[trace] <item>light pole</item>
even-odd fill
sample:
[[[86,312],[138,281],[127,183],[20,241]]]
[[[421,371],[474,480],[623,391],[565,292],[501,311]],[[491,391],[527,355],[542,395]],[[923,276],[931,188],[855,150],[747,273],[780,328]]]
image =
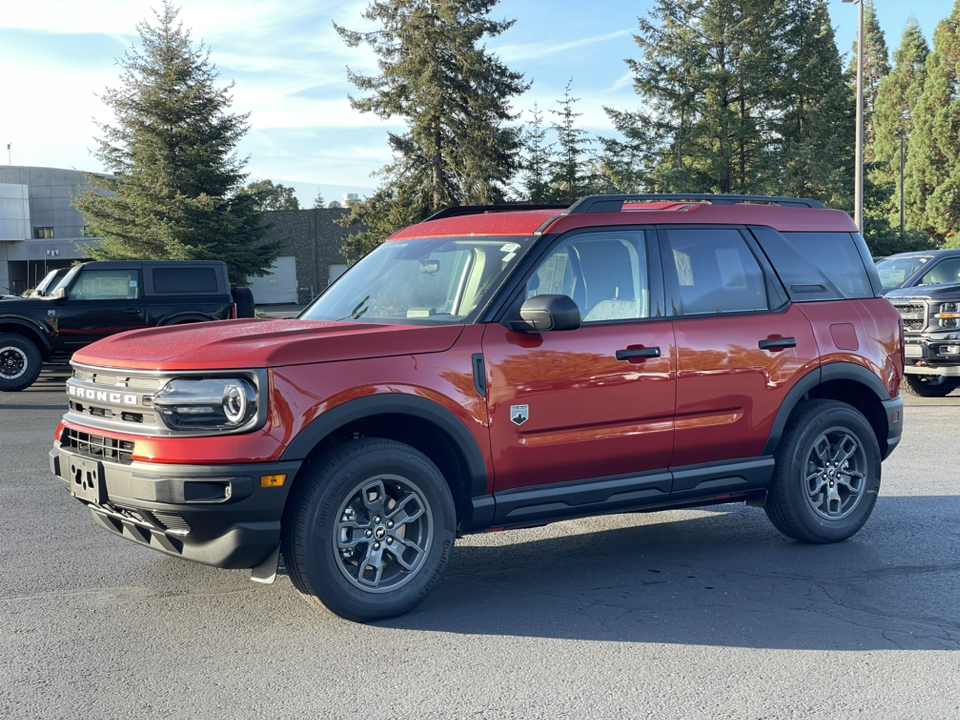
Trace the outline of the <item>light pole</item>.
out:
[[[864,5],[863,0],[841,0],[845,3],[859,4],[858,38],[857,43],[857,92],[856,117],[855,201],[854,219],[859,231],[863,233],[863,76],[864,54]]]
[[[904,191],[905,146],[905,133],[902,129],[894,134],[900,138],[900,239],[903,240],[905,234]]]

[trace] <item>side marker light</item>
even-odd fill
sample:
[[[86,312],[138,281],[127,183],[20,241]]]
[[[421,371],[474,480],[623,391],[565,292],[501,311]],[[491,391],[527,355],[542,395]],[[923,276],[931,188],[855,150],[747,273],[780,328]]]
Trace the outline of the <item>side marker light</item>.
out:
[[[279,474],[277,475],[269,475],[261,476],[260,481],[261,488],[276,488],[283,487],[287,478],[286,474]]]

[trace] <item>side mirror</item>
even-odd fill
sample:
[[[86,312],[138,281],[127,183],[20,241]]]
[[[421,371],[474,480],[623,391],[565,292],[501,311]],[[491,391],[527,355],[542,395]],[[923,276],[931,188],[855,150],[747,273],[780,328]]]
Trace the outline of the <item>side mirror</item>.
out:
[[[581,317],[579,307],[568,295],[546,295],[535,296],[526,300],[520,308],[520,320],[510,320],[507,324],[510,329],[519,332],[541,332],[571,330],[579,328],[581,324]]]

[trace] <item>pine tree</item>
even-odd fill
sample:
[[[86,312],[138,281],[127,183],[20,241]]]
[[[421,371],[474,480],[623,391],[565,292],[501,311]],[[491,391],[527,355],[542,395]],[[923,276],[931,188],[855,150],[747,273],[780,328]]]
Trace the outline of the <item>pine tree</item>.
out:
[[[326,207],[324,198],[322,194],[322,191],[318,190],[317,195],[313,202],[313,209],[321,209]]]
[[[572,79],[566,84],[564,98],[558,101],[561,109],[549,111],[558,116],[558,120],[550,125],[557,135],[557,152],[547,165],[548,173],[549,201],[560,203],[572,203],[588,192],[587,170],[590,154],[587,145],[591,142],[586,136],[586,131],[576,126],[576,120],[581,114],[574,111],[574,105],[580,98],[572,98],[571,91]]]
[[[910,139],[910,154],[907,161],[907,174],[911,182],[905,193],[908,204],[917,210],[919,226],[941,241],[960,232],[960,138],[957,133],[960,126],[960,69],[960,0],[957,0],[950,16],[940,22],[935,32],[933,49],[926,61],[926,77],[913,114],[914,129]]]
[[[522,169],[522,180],[521,185],[526,202],[537,204],[549,202],[549,185],[547,181],[547,172],[551,158],[552,143],[547,143],[547,130],[543,124],[543,113],[535,102],[532,112],[532,120],[529,128],[523,132],[522,141],[524,152],[521,165]]]
[[[832,207],[852,210],[854,184],[855,98],[845,78],[825,0],[794,0],[787,4],[787,30],[784,36],[784,59],[783,78],[777,83],[778,117],[771,127],[780,141],[776,156],[781,175],[780,190],[785,195],[818,199]]]
[[[275,184],[268,179],[249,183],[246,187],[246,191],[255,196],[258,209],[265,211],[290,210],[299,210],[300,206],[294,188],[285,186],[281,184]]]
[[[483,46],[484,39],[498,36],[512,26],[512,21],[495,22],[486,17],[499,0],[378,0],[368,6],[362,17],[381,24],[377,31],[357,32],[334,26],[349,47],[368,44],[379,57],[380,75],[364,76],[348,70],[348,79],[360,90],[371,94],[349,100],[353,108],[385,118],[400,117],[407,123],[407,133],[388,135],[394,158],[380,173],[384,183],[371,201],[356,205],[347,223],[362,222],[369,205],[404,201],[410,207],[386,213],[398,221],[419,220],[448,205],[499,203],[519,163],[520,129],[506,125],[517,118],[510,110],[510,99],[527,88],[520,74],[511,71]],[[375,227],[385,236],[400,227],[377,222]]]
[[[89,235],[100,238],[100,245],[89,249],[96,259],[223,259],[228,265],[231,281],[244,282],[247,276],[264,274],[279,254],[279,244],[261,244],[265,228],[255,197],[243,189],[245,161],[235,158],[234,149],[247,130],[248,115],[229,114],[232,84],[222,89],[216,86],[218,74],[203,43],[197,50],[192,47],[189,33],[177,19],[178,12],[168,0],[164,0],[161,11],[155,12],[156,26],[143,22],[137,25],[143,50],[131,49],[121,61],[121,86],[107,90],[101,98],[115,115],[115,124],[97,123],[103,135],[94,154],[112,175],[88,175],[93,191],[83,192],[74,203],[86,218]]]
[[[650,174],[645,173],[650,190],[689,192],[763,192],[775,182],[774,169],[767,150],[769,114],[776,96],[773,89],[785,71],[779,50],[784,32],[784,3],[780,0],[658,0],[648,19],[640,17],[636,38],[643,59],[626,61],[634,75],[634,87],[649,109],[627,114],[607,109],[618,130],[634,144],[647,143],[652,152]]]
[[[876,133],[874,125],[874,118],[880,85],[890,72],[889,55],[884,34],[877,17],[873,0],[862,0],[864,4],[864,45],[863,82],[864,161],[866,165],[873,162]],[[854,52],[848,72],[851,81],[851,89],[855,91],[857,66],[858,68],[857,54],[859,50],[855,41]]]
[[[873,163],[869,175],[870,180],[887,195],[876,210],[885,216],[889,224],[900,232],[900,170],[901,134],[904,142],[905,155],[909,158],[914,126],[913,115],[926,78],[926,63],[930,48],[915,19],[911,19],[904,30],[900,44],[894,55],[894,66],[886,78],[881,82],[877,94],[874,118],[875,138],[873,149]],[[908,237],[912,237],[917,228],[921,226],[920,218],[924,206],[905,202],[905,222]],[[914,180],[905,173],[904,187],[912,187]],[[915,200],[918,196],[914,191],[912,196]]]

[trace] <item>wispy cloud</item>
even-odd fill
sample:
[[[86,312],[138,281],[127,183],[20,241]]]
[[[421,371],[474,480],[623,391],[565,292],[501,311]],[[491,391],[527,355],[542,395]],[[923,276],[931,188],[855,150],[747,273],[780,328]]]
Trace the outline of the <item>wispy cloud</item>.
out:
[[[615,32],[571,41],[559,45],[547,40],[525,44],[501,45],[496,47],[496,51],[502,60],[508,64],[533,59],[540,59],[560,54],[569,53],[574,50],[615,40],[633,34],[628,29]]]

